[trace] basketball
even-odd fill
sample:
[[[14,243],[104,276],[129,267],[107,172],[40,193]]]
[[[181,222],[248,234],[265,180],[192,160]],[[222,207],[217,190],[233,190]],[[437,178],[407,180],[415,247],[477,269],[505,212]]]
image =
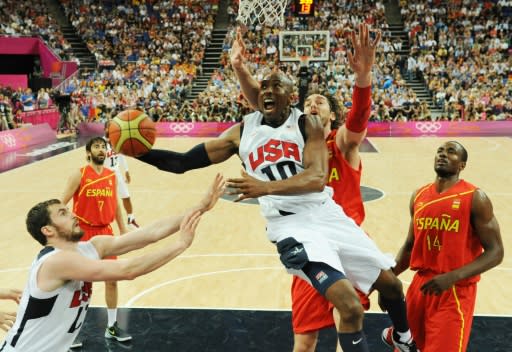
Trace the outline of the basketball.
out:
[[[136,110],[125,110],[116,115],[110,123],[108,127],[108,131],[109,139],[113,149],[118,153],[134,157],[142,156],[148,152],[152,147],[155,141],[156,135],[156,130],[155,123],[143,112]]]

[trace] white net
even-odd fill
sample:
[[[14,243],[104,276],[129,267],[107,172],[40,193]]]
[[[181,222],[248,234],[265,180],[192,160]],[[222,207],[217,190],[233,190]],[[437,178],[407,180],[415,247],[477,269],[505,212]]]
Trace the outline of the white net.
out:
[[[284,15],[287,4],[289,0],[240,0],[237,20],[245,25],[256,24],[265,24],[271,26],[284,26]]]

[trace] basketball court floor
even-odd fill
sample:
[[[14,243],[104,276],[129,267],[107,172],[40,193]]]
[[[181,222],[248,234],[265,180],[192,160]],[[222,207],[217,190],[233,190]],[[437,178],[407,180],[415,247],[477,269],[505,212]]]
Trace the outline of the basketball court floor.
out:
[[[182,255],[159,270],[134,280],[119,283],[120,324],[134,336],[133,342],[128,344],[112,343],[102,338],[107,316],[104,307],[104,284],[95,283],[92,303],[83,331],[87,339],[81,351],[135,351],[139,352],[176,351],[255,351],[282,352],[291,350],[292,336],[290,321],[290,277],[283,269],[273,245],[266,240],[265,225],[256,204],[233,203],[227,197],[201,219],[194,244]],[[509,298],[512,275],[512,260],[508,254],[512,247],[509,234],[512,228],[512,189],[511,138],[457,138],[469,151],[468,166],[461,176],[484,189],[491,199],[501,228],[506,254],[500,266],[483,275],[479,288],[475,320],[469,351],[512,351],[512,302]],[[85,148],[69,140],[69,145],[44,149],[31,156],[25,151],[0,158],[24,157],[24,162],[8,164],[20,167],[1,169],[0,186],[0,245],[4,252],[0,259],[0,286],[23,288],[27,278],[28,267],[41,247],[25,230],[24,221],[28,209],[37,202],[51,198],[60,198],[69,174],[86,163]],[[363,154],[363,182],[365,198],[374,199],[365,203],[367,215],[364,227],[383,251],[395,255],[405,238],[409,221],[408,202],[413,189],[434,180],[433,161],[435,150],[447,138],[369,138],[369,146]],[[165,173],[134,159],[128,159],[132,180],[130,190],[137,220],[142,225],[167,214],[181,212],[198,200],[217,172],[229,177],[239,176],[241,168],[240,160],[234,157],[224,163],[178,175]],[[365,330],[372,351],[387,351],[379,340],[380,330],[388,324],[387,317],[380,313],[374,294],[371,311],[366,315]],[[155,147],[184,151],[206,139],[202,138],[159,138]],[[335,335],[332,330],[323,332],[317,351],[334,351]],[[173,241],[172,237],[139,252],[146,253]],[[1,301],[0,310],[15,310],[14,302]],[[400,276],[406,289],[412,276],[409,271]]]

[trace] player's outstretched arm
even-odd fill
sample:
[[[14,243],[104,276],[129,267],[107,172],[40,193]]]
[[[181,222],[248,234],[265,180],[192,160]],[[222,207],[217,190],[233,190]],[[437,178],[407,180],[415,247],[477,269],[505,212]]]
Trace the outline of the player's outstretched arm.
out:
[[[349,51],[348,56],[349,63],[355,75],[355,84],[352,97],[352,107],[347,115],[346,122],[338,131],[336,138],[336,143],[345,156],[347,160],[353,168],[358,168],[360,160],[358,148],[366,136],[366,130],[371,111],[371,96],[372,68],[375,62],[375,53],[381,38],[381,33],[377,31],[374,40],[370,36],[370,30],[367,24],[359,24],[358,32],[352,31],[351,38],[353,52]]]
[[[191,213],[196,212],[202,214],[213,208],[224,191],[225,183],[223,176],[218,173],[205,194],[199,202],[183,215],[175,215],[167,217],[135,230],[122,236],[96,236],[90,240],[95,246],[101,258],[114,255],[120,255],[141,248],[165,238],[178,231],[184,217]]]
[[[224,190],[224,180],[221,175],[217,175],[211,186],[200,202],[183,216],[172,216],[157,222],[143,229],[138,229],[123,236],[116,237],[108,236],[97,236],[90,241],[97,249],[100,256],[125,253],[130,250],[143,247],[141,244],[148,244],[164,238],[177,231],[178,225],[180,231],[178,239],[159,250],[151,252],[141,256],[113,261],[109,260],[96,260],[85,257],[74,251],[61,251],[49,258],[42,264],[38,277],[38,287],[46,291],[51,291],[61,286],[68,280],[97,281],[108,281],[129,280],[157,269],[179,255],[190,246],[194,238],[196,229],[202,214],[213,207]]]
[[[351,40],[353,51],[347,52],[349,64],[355,75],[355,84],[357,87],[364,88],[370,86],[372,82],[372,69],[375,62],[375,58],[376,50],[380,42],[381,36],[381,32],[379,31],[374,32],[375,34],[374,38],[371,38],[369,25],[362,23],[358,27],[358,32],[352,31],[351,36]]]
[[[75,251],[60,251],[46,260],[41,266],[38,274],[37,283],[39,288],[44,291],[52,291],[60,287],[70,280],[76,280],[93,282],[98,281],[109,281],[130,280],[157,269],[171,260],[180,254],[188,248],[192,242],[198,224],[201,216],[199,211],[195,211],[187,214],[182,220],[180,227],[180,231],[179,240],[167,245],[163,248],[141,256],[132,258],[113,260],[90,259],[81,255]]]
[[[236,124],[222,134],[217,138],[197,145],[185,153],[181,153],[169,150],[152,149],[148,153],[136,158],[139,160],[156,167],[161,170],[173,173],[181,174],[190,170],[207,167],[212,164],[223,162],[233,155],[237,153],[240,139],[240,125]]]
[[[230,60],[233,70],[239,81],[242,92],[252,108],[256,110],[258,109],[258,97],[260,86],[256,79],[255,80],[245,63],[246,47],[242,35],[242,31],[240,27],[238,27],[236,33],[236,37],[233,43],[230,54]]]

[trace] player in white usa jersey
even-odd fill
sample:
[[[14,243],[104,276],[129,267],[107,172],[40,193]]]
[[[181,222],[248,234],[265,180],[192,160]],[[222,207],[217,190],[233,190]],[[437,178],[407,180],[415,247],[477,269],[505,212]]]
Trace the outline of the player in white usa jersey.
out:
[[[291,80],[280,72],[272,72],[262,80],[258,97],[258,111],[245,116],[243,123],[233,126],[217,138],[198,145],[185,153],[154,149],[138,159],[166,171],[181,173],[224,161],[238,153],[245,169],[241,178],[228,179],[228,184],[238,196],[238,201],[249,198],[258,198],[262,212],[267,221],[267,237],[276,245],[282,262],[289,272],[304,278],[332,303],[340,313],[338,333],[340,344],[344,352],[364,352],[369,351],[363,329],[363,309],[354,287],[365,293],[372,289],[379,291],[392,322],[398,331],[403,331],[410,336],[402,285],[390,269],[396,263],[380,251],[369,237],[343,211],[331,198],[331,189],[325,186],[327,178],[328,154],[324,136],[324,127],[317,116],[304,117],[299,110],[291,108],[293,86]],[[416,352],[413,340],[403,351]]]
[[[128,223],[138,228],[139,226],[135,219],[133,212],[133,208],[127,184],[131,183],[131,177],[128,169],[128,165],[124,155],[116,153],[113,149],[109,139],[108,130],[109,122],[106,122],[104,130],[105,134],[104,138],[107,143],[107,153],[104,165],[109,169],[115,172],[117,180],[117,192],[123,203],[123,206],[127,214]],[[121,167],[124,171],[124,178],[121,171]]]
[[[41,266],[50,257],[56,254],[61,250],[51,247],[45,247],[38,255],[32,264],[30,271],[29,278],[22,297],[16,322],[9,332],[4,343],[5,347],[0,347],[0,351],[43,351],[50,346],[64,346],[54,351],[67,351],[67,346],[71,345],[79,331],[86,313],[92,291],[92,282],[76,281],[69,281],[62,286],[50,292],[46,292],[40,289],[37,284],[37,275]],[[95,260],[99,259],[98,254],[94,246],[88,242],[79,242],[76,249],[78,253],[88,258]],[[37,334],[38,339],[32,338]]]
[[[91,297],[93,281],[115,281],[132,279],[155,270],[179,255],[191,245],[201,214],[211,209],[224,191],[224,181],[222,176],[217,175],[209,190],[197,205],[182,215],[170,216],[121,236],[96,236],[86,242],[79,242],[83,234],[74,215],[59,200],[54,199],[39,203],[30,210],[27,216],[27,228],[32,237],[45,247],[34,261],[29,273],[29,279],[22,296],[15,323],[0,346],[0,352],[66,352],[81,329]],[[169,236],[180,230],[179,239],[159,249],[140,256],[115,260],[100,260],[104,257],[123,254],[146,246]]]

